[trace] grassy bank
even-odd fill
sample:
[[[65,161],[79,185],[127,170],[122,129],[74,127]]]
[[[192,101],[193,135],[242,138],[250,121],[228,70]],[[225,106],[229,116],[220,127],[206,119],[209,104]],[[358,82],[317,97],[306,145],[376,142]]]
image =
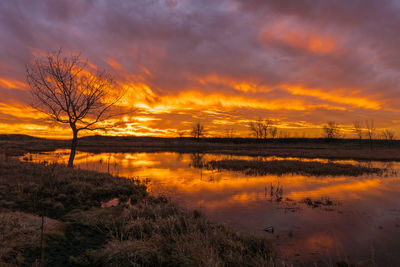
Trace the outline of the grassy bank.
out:
[[[336,159],[350,159],[368,161],[372,160],[383,161],[400,161],[400,141],[396,140],[391,141],[381,140],[366,140],[340,139],[334,140],[303,138],[271,139],[267,140],[259,140],[248,138],[235,138],[231,139],[219,138],[205,138],[199,141],[194,140],[191,138],[167,138],[145,137],[116,137],[92,136],[80,138],[78,144],[78,150],[86,152],[100,153],[109,152],[167,152],[190,153],[211,153],[256,156],[270,156]],[[0,152],[10,156],[15,155],[22,155],[29,152],[51,151],[60,148],[69,148],[70,141],[66,140],[51,140],[31,137],[27,136],[5,135],[0,135]]]
[[[269,241],[258,237],[240,235],[225,226],[211,222],[197,211],[186,210],[162,197],[152,197],[147,194],[145,185],[136,180],[114,177],[107,174],[80,170],[72,170],[59,165],[50,165],[25,163],[0,155],[0,265],[15,266],[38,264],[43,259],[48,266],[234,266],[273,266],[272,248]],[[116,206],[108,206],[103,204],[118,199]],[[42,220],[44,230],[41,234]]]
[[[264,175],[273,174],[277,175],[292,174],[322,176],[338,176],[342,175],[351,176],[357,176],[365,174],[383,174],[384,170],[381,169],[357,165],[336,163],[330,162],[326,163],[301,161],[297,160],[274,160],[270,161],[256,160],[213,160],[206,163],[204,167],[213,170],[222,170],[239,171],[244,173],[247,175]]]
[[[400,161],[400,141],[373,140],[371,144],[368,140],[362,140],[361,144],[359,140],[347,139],[328,140],[324,139],[300,138],[258,140],[250,138],[235,138],[231,139],[223,138],[205,138],[199,141],[194,140],[191,138],[166,138],[144,137],[114,137],[93,136],[81,138],[79,142],[79,151],[100,153],[109,152],[150,152],[209,153],[254,156],[269,156],[292,157],[315,158],[340,159],[350,159],[368,161],[372,160],[389,161]],[[101,143],[101,148],[97,145]]]

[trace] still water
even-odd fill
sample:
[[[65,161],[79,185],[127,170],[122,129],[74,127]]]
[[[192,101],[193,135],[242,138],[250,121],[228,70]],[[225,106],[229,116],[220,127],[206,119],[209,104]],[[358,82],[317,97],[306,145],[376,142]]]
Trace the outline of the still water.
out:
[[[165,152],[159,153],[106,153],[96,154],[77,151],[75,162],[77,168],[108,172],[115,175],[138,178],[142,180],[149,180],[149,192],[154,195],[163,194],[186,207],[199,209],[209,217],[216,221],[228,224],[238,231],[249,232],[265,236],[275,242],[279,250],[296,264],[307,263],[311,261],[319,261],[321,265],[332,265],[339,260],[350,260],[366,265],[377,263],[381,266],[400,266],[400,179],[395,173],[400,167],[400,163],[390,163],[378,162],[362,163],[350,160],[333,162],[368,165],[393,170],[385,175],[367,175],[355,177],[339,176],[325,176],[321,177],[294,175],[283,175],[249,176],[239,172],[208,170],[200,167],[203,163],[211,160],[232,159],[255,159],[251,157],[208,154],[182,154]],[[56,150],[58,151],[36,154],[28,154],[22,157],[26,160],[64,163],[68,161],[69,150]],[[327,159],[309,159],[289,158],[297,160],[327,162]],[[326,205],[311,205],[307,198],[313,202],[320,201]],[[263,160],[280,160],[284,158],[268,157]],[[264,231],[265,227],[272,231]]]

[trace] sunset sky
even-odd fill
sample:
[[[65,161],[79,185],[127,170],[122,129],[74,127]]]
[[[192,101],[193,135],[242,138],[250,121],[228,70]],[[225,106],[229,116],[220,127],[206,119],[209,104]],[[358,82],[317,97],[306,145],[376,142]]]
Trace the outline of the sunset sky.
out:
[[[322,136],[322,125],[333,120],[342,126],[347,137],[352,137],[351,124],[356,120],[363,122],[372,118],[380,131],[386,128],[400,132],[400,1],[378,0],[307,0],[270,1],[266,0],[155,0],[115,1],[93,0],[89,1],[15,0],[0,2],[0,133],[15,133],[62,138],[71,136],[68,126],[53,123],[29,107],[30,96],[25,77],[25,67],[38,55],[61,48],[68,53],[79,53],[95,67],[109,71],[127,92],[119,105],[125,108],[135,107],[135,113],[124,115],[108,123],[117,125],[105,134],[112,135],[132,135],[177,136],[176,130],[189,130],[193,124],[199,122],[205,125],[209,136],[223,136],[227,128],[233,128],[237,136],[249,136],[248,123],[259,118],[269,118],[284,133],[299,136]]]

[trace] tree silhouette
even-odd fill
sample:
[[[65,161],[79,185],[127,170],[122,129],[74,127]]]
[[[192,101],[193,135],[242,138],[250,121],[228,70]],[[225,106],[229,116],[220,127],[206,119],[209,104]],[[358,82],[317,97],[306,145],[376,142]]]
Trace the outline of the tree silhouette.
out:
[[[278,132],[278,128],[274,126],[272,126],[269,128],[269,132],[271,136],[273,139],[277,136]]]
[[[72,131],[72,136],[71,149],[68,163],[68,167],[73,167],[78,138],[78,133],[83,130],[88,130],[105,129],[97,124],[117,114],[112,114],[111,107],[119,101],[122,96],[121,92],[117,90],[112,77],[104,71],[100,71],[90,72],[87,62],[81,59],[79,55],[64,55],[61,49],[56,52],[47,54],[41,57],[36,58],[31,64],[27,66],[26,73],[27,82],[31,90],[32,100],[31,106],[48,116],[55,121],[61,123],[68,124]]]
[[[394,131],[387,129],[386,128],[383,132],[383,136],[385,139],[385,140],[389,141],[393,141],[395,137],[395,135]]]
[[[198,141],[201,140],[199,139],[205,135],[205,132],[204,127],[205,126],[201,125],[199,122],[195,124],[192,129],[191,134],[193,137],[194,138]]]
[[[360,122],[358,121],[354,121],[353,124],[353,131],[359,139],[361,145],[361,141],[363,137],[363,130]]]
[[[177,128],[176,132],[179,138],[182,139],[185,135],[186,134],[184,130],[178,129]]]
[[[233,138],[235,132],[235,129],[233,128],[227,128],[226,130],[225,128],[226,138],[230,139],[234,139]]]
[[[376,132],[375,134],[376,128],[375,130],[374,120],[372,119],[368,120],[366,120],[365,123],[367,136],[368,136],[370,144],[370,148],[372,149],[372,141],[375,136]]]
[[[340,135],[340,133],[338,125],[334,121],[330,121],[324,126],[323,131],[324,129],[324,134],[325,138],[330,139],[334,139],[339,137]]]
[[[267,139],[269,132],[269,128],[271,124],[271,121],[267,119],[264,120],[260,118],[253,122],[250,122],[249,124],[250,130],[252,133],[256,138],[257,139]]]

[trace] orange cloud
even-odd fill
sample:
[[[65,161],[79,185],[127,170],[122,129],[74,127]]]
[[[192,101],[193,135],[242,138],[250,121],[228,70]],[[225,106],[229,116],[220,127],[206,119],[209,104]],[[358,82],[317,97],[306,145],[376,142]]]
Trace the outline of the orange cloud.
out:
[[[182,121],[172,121],[167,127],[162,125],[162,119],[155,117],[162,114],[192,114],[188,119],[204,118],[201,114],[210,116],[208,133],[212,135],[222,135],[221,125],[234,125],[239,128],[237,132],[238,136],[248,136],[247,126],[250,119],[245,120],[237,117],[229,117],[229,112],[239,108],[269,111],[283,111],[287,112],[300,111],[308,112],[317,109],[346,111],[347,106],[377,110],[381,108],[381,102],[364,97],[352,95],[346,95],[344,91],[334,90],[332,94],[319,89],[286,84],[279,86],[293,95],[307,96],[326,101],[328,103],[308,104],[307,100],[288,96],[272,99],[255,97],[253,93],[260,91],[267,92],[272,90],[267,86],[257,87],[254,83],[247,81],[239,81],[215,75],[211,75],[202,79],[202,83],[207,86],[211,83],[223,84],[237,89],[238,93],[230,94],[216,92],[207,94],[197,90],[185,90],[175,94],[161,95],[152,90],[150,86],[145,83],[127,83],[122,85],[127,89],[127,93],[118,105],[129,108],[133,107],[138,109],[139,114],[134,116],[123,116],[106,121],[105,125],[113,125],[113,129],[106,133],[102,132],[97,133],[110,135],[123,134],[166,136],[176,136],[176,128],[191,127],[186,124],[182,125]],[[0,103],[0,113],[24,119],[46,119],[45,115],[25,105]],[[279,121],[278,125],[279,129],[307,129],[312,136],[319,136],[321,125],[301,120],[294,124],[287,121]],[[20,124],[15,124],[29,134],[36,133],[31,126],[25,127]],[[69,136],[69,131],[66,132],[63,136]],[[63,129],[68,128],[63,125]]]
[[[266,43],[273,42],[277,42],[286,44],[290,46],[308,51],[313,53],[322,54],[330,53],[334,51],[337,47],[337,43],[332,36],[322,34],[313,29],[311,26],[287,19],[283,19],[269,25],[262,30],[261,36],[261,40]]]
[[[19,118],[45,118],[46,116],[45,114],[41,113],[34,109],[26,105],[18,104],[12,104],[0,103],[0,113],[13,116]]]
[[[380,110],[382,103],[376,100],[369,99],[365,97],[349,96],[345,94],[342,90],[336,90],[329,92],[324,91],[320,89],[312,88],[306,88],[302,86],[282,85],[282,88],[290,92],[291,94],[296,95],[309,96],[314,97],[318,99],[325,100],[336,103],[349,105],[350,106],[358,107],[375,110]],[[351,92],[354,90],[349,90],[346,92]]]
[[[383,103],[382,102],[365,97],[356,95],[354,94],[360,90],[343,90],[339,89],[327,91],[317,88],[308,88],[304,86],[292,84],[281,84],[276,86],[289,92],[294,95],[298,95],[311,97],[339,104],[347,105],[353,107],[357,107],[375,110],[380,110]],[[262,92],[267,93],[273,90],[274,88],[263,85],[257,85],[256,83],[249,81],[236,81],[227,77],[221,77],[214,74],[201,78],[196,79],[204,86],[215,84],[224,85],[245,93],[251,92],[253,93]]]
[[[272,90],[273,89],[262,85],[258,85],[254,82],[248,81],[239,81],[232,78],[221,76],[214,74],[210,75],[208,75],[204,77],[200,77],[196,79],[200,84],[205,85],[205,86],[214,84],[219,85],[224,85],[232,88],[246,93],[249,92],[268,92]]]
[[[294,99],[272,99],[264,100],[256,98],[218,93],[205,94],[201,92],[192,90],[194,91],[183,91],[176,95],[169,95],[161,97],[158,102],[148,108],[154,111],[169,111],[183,109],[196,109],[201,110],[212,107],[219,108],[248,108],[270,110],[296,110],[298,111],[309,110],[320,107],[329,107],[326,105],[309,105],[300,100]],[[339,107],[330,107],[333,108],[341,108]]]
[[[114,68],[115,69],[120,71],[124,68],[114,59],[111,58],[107,60],[107,64]]]
[[[328,91],[318,88],[311,88],[301,85],[292,84],[264,85],[250,79],[238,79],[224,75],[213,74],[195,77],[194,81],[198,83],[191,86],[193,88],[183,88],[177,93],[162,94],[163,90],[153,90],[148,80],[152,73],[146,68],[141,65],[142,75],[121,73],[122,87],[126,89],[126,93],[118,105],[124,108],[136,108],[139,114],[135,116],[123,116],[106,121],[104,125],[112,125],[113,129],[106,133],[98,132],[100,134],[114,135],[125,134],[163,136],[176,136],[177,129],[188,129],[190,122],[207,117],[208,133],[212,136],[220,136],[224,134],[223,126],[235,125],[238,136],[248,136],[247,124],[256,116],[246,118],[246,114],[232,116],[232,112],[238,109],[255,110],[262,112],[283,112],[289,114],[295,112],[309,112],[317,109],[326,110],[345,111],[350,107],[378,110],[382,108],[383,103],[370,97],[360,95],[361,90],[343,90],[339,89]],[[0,113],[23,119],[45,119],[46,115],[39,113],[26,105],[0,103]],[[295,124],[280,117],[278,126],[281,130],[296,131],[296,129],[303,129],[309,133],[307,136],[321,136],[321,122],[313,123],[303,120],[298,120]],[[14,123],[13,130],[9,127],[9,132],[18,132],[17,127],[24,133],[45,136],[45,130],[54,131],[49,128],[40,124],[35,128],[32,123],[27,123],[25,127],[22,123]],[[0,78],[0,84],[9,88],[20,88],[27,85],[22,82],[4,78]],[[170,114],[188,115],[184,121],[171,119],[168,124],[163,124],[163,120],[157,116]],[[203,88],[213,89],[222,86],[233,89],[227,92],[221,91],[202,92]],[[62,126],[54,136],[69,136],[68,127]],[[117,69],[122,67],[115,59],[109,59],[107,63]],[[291,94],[285,94],[281,97],[273,93],[276,87]],[[311,102],[306,98],[296,96],[303,96],[321,100],[317,103]],[[274,96],[269,98],[270,92]],[[256,94],[262,92],[262,96]]]
[[[7,88],[14,89],[26,89],[27,87],[27,85],[23,82],[17,80],[9,79],[4,78],[0,77],[0,87],[3,86]]]

